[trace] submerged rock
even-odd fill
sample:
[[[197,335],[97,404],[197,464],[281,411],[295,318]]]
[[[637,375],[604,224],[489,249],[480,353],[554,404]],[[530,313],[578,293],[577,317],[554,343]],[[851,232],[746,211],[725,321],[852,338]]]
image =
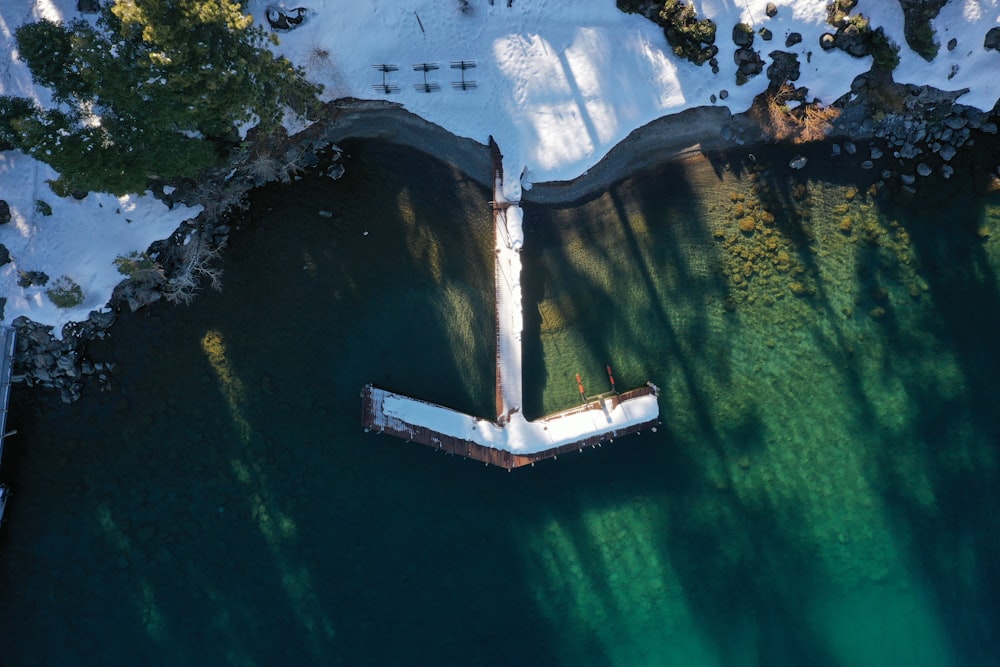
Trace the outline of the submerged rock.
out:
[[[789,167],[797,170],[801,169],[805,167],[808,161],[806,157],[801,155],[796,155],[789,163]]]

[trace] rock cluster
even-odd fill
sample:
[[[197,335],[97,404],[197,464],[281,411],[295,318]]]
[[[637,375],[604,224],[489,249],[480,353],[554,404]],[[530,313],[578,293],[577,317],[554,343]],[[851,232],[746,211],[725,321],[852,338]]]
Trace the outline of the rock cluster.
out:
[[[917,175],[924,177],[930,176],[936,167],[945,179],[955,173],[948,163],[958,154],[959,149],[973,143],[973,133],[977,131],[989,134],[996,134],[998,130],[996,123],[989,121],[987,114],[970,107],[956,106],[940,113],[908,112],[888,114],[875,127],[874,136],[883,139],[891,156],[903,163],[904,169],[913,169]],[[915,180],[912,173],[903,173],[901,180],[905,186],[913,187]]]
[[[740,23],[733,27],[732,37],[733,41],[738,47],[734,53],[734,62],[737,66],[736,83],[740,86],[749,79],[763,71],[763,61],[758,52],[752,48],[754,40],[754,33],[751,27],[746,24]]]
[[[12,324],[17,332],[16,347],[12,380],[57,391],[64,402],[69,403],[79,399],[85,377],[96,376],[101,385],[108,385],[111,365],[99,362],[92,362],[82,355],[83,340],[103,338],[116,317],[113,312],[92,311],[88,319],[80,323],[74,323],[64,328],[64,336],[61,340],[52,335],[52,326],[41,325],[22,316],[15,319]]]

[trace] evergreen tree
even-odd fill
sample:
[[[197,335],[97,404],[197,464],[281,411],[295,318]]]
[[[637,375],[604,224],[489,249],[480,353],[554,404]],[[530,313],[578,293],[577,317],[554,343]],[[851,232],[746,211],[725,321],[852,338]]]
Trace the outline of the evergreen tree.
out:
[[[286,107],[303,116],[317,109],[319,87],[305,81],[303,72],[266,49],[268,34],[254,26],[240,3],[229,0],[118,0],[103,10],[95,26],[79,20],[64,24],[42,21],[21,26],[16,35],[20,54],[38,84],[51,88],[59,108],[42,111],[15,124],[22,136],[22,144],[35,157],[52,165],[61,175],[54,185],[62,193],[78,190],[105,190],[119,194],[144,190],[150,178],[192,177],[222,162],[238,140],[237,127],[253,122],[266,132],[276,128]]]

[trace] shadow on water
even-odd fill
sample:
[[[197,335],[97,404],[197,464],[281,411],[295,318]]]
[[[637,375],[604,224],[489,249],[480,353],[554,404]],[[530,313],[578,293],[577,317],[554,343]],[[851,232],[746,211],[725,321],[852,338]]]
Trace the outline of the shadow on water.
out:
[[[901,538],[911,545],[913,559],[933,591],[939,615],[963,664],[986,665],[995,661],[1000,614],[994,601],[1000,589],[1000,534],[993,511],[1000,498],[1000,451],[1000,416],[996,410],[1000,359],[995,350],[1000,333],[1000,289],[995,262],[987,256],[986,243],[994,243],[981,232],[996,233],[997,224],[986,225],[986,213],[996,216],[1000,198],[974,195],[966,184],[947,187],[939,183],[940,189],[914,198],[884,199],[881,213],[890,220],[905,219],[914,254],[932,310],[921,326],[935,334],[933,347],[922,343],[894,317],[886,318],[884,332],[891,371],[903,380],[908,395],[921,409],[906,430],[890,436],[876,455],[877,483],[890,508]],[[955,383],[936,381],[927,368],[952,359],[962,375]],[[929,488],[922,493],[912,459],[919,461]]]
[[[719,271],[717,251],[700,205],[702,194],[687,184],[688,175],[681,165],[669,165],[614,187],[609,194],[569,209],[526,207],[527,232],[535,243],[526,246],[526,301],[541,304],[558,292],[570,302],[556,302],[557,314],[590,334],[581,346],[597,361],[626,348],[649,368],[655,382],[672,385],[660,398],[664,423],[660,433],[615,446],[614,457],[593,465],[572,461],[548,475],[546,483],[558,484],[559,477],[578,489],[557,505],[544,503],[546,527],[529,560],[548,564],[548,574],[531,573],[552,626],[582,624],[579,634],[556,627],[565,645],[576,645],[565,664],[640,664],[651,660],[669,664],[838,664],[824,648],[825,637],[802,619],[804,583],[825,578],[825,567],[802,553],[799,536],[807,531],[807,519],[792,505],[746,502],[733,493],[729,460],[762,448],[766,429],[752,406],[734,420],[720,417],[721,392],[734,380],[728,360],[731,339],[741,333],[722,312],[729,290]],[[546,379],[534,369],[546,368],[546,346],[558,353],[557,329],[541,315],[534,320],[538,338],[526,336],[526,403],[540,413]],[[653,582],[670,581],[677,586],[658,597],[622,594],[629,576]],[[638,497],[658,498],[644,523],[635,526],[621,509]],[[654,639],[685,631],[703,638],[700,646],[687,648],[694,659],[680,660],[682,640]],[[621,267],[623,275],[597,276],[590,263]],[[551,601],[571,598],[588,613]],[[640,657],[629,653],[630,644],[653,651]],[[620,331],[600,324],[608,319],[624,322]],[[594,515],[611,517],[598,527],[588,518]],[[645,617],[634,608],[652,607]],[[652,540],[642,547],[629,541]]]
[[[749,178],[749,168],[714,173],[708,164],[658,168],[576,208],[526,207],[525,301],[538,306],[525,341],[526,408],[538,413],[575,399],[574,368],[599,378],[610,362],[621,384],[660,383],[662,429],[511,474],[452,459],[419,446],[361,432],[359,388],[366,381],[473,413],[491,415],[494,396],[493,288],[489,194],[427,157],[374,142],[348,143],[348,174],[336,183],[310,179],[259,193],[228,254],[225,292],[204,294],[189,308],[155,307],[117,322],[111,340],[88,350],[95,359],[117,361],[117,388],[66,408],[16,392],[12,425],[21,431],[12,479],[18,491],[0,557],[0,643],[5,667],[45,664],[317,664],[842,665],[851,633],[838,637],[812,612],[828,592],[885,591],[897,582],[857,577],[851,542],[838,514],[857,504],[842,481],[868,482],[889,513],[896,540],[933,590],[935,611],[960,658],[985,665],[996,644],[997,530],[990,514],[997,494],[996,341],[1000,308],[994,266],[971,235],[952,236],[923,221],[908,226],[927,284],[919,322],[899,299],[899,278],[871,248],[862,248],[850,272],[860,293],[889,290],[889,297],[857,306],[887,310],[878,322],[842,313],[837,289],[823,284],[824,257],[815,257],[816,294],[771,305],[728,304],[734,290],[719,273],[723,258],[704,193],[725,178]],[[892,423],[868,366],[852,325],[890,352],[878,360],[887,383],[899,378],[917,417]],[[950,386],[912,362],[936,350],[956,360],[962,380]],[[929,494],[914,494],[913,468],[928,474]],[[813,356],[788,353],[800,332]],[[857,664],[885,664],[871,644]],[[786,337],[770,348],[763,339],[779,326]],[[880,507],[866,508],[860,521],[876,523]],[[807,247],[796,247],[803,263],[814,261]],[[810,384],[836,388],[812,397]],[[844,442],[810,442],[831,433]],[[937,349],[916,331],[937,335]],[[785,196],[775,174],[772,192]]]
[[[445,460],[423,448],[361,432],[359,388],[366,380],[472,412],[491,413],[493,394],[493,321],[491,272],[488,193],[425,156],[370,142],[344,145],[351,156],[346,177],[334,184],[313,179],[257,193],[251,217],[234,237],[227,256],[224,292],[202,294],[190,308],[155,307],[117,322],[110,342],[91,345],[92,357],[117,363],[115,392],[88,391],[84,402],[66,408],[18,392],[14,406],[26,449],[13,476],[19,491],[0,565],[0,636],[4,666],[55,664],[521,664],[552,661],[526,594],[508,571],[519,555],[498,530],[497,508],[531,502],[506,497],[505,475]]]
[[[572,396],[574,372],[585,369],[584,378],[601,378],[591,383],[603,389],[605,364],[615,367],[619,389],[649,380],[666,383],[666,374],[679,374],[699,406],[706,435],[711,436],[709,397],[700,393],[693,364],[711,364],[722,377],[727,373],[723,355],[713,345],[706,310],[726,300],[726,286],[718,277],[711,251],[695,257],[700,265],[692,267],[692,247],[711,248],[711,237],[703,222],[698,197],[688,183],[683,165],[667,165],[613,187],[609,192],[569,208],[525,206],[526,231],[533,241],[525,246],[525,301],[536,305],[526,313],[525,360],[525,402],[528,413],[538,415],[553,407],[544,401],[554,395]],[[582,344],[590,359],[570,359],[574,366],[562,368],[565,378],[547,378],[546,344],[558,352],[563,331],[569,327],[587,332]],[[685,346],[707,344],[694,356]],[[668,281],[653,273],[668,272]],[[669,342],[665,357],[661,341]],[[680,319],[669,311],[684,313]]]

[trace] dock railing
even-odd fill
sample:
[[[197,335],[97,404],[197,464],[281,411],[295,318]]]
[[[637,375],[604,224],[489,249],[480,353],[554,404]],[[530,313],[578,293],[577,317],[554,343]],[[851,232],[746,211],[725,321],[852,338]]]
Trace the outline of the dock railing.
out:
[[[2,457],[4,440],[11,387],[12,370],[16,341],[16,331],[12,326],[0,325],[0,342],[2,342],[2,359],[0,359],[0,462],[2,462]]]

